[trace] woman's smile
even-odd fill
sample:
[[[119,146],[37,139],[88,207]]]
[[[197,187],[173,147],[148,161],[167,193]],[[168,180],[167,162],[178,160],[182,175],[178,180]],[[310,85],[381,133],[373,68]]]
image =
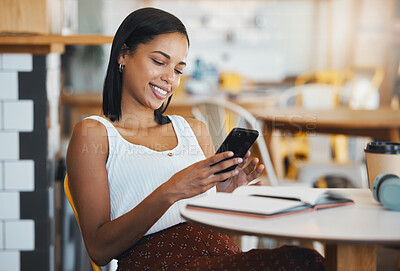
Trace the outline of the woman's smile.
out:
[[[152,84],[149,84],[151,89],[153,90],[153,92],[157,98],[161,100],[165,100],[167,97],[168,92],[157,86]]]

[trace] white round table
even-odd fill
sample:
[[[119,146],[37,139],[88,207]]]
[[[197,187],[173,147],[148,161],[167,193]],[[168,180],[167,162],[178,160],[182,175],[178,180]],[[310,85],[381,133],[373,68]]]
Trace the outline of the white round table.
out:
[[[369,189],[338,189],[347,194],[355,201],[354,205],[340,207],[273,218],[255,218],[225,214],[213,213],[205,211],[191,210],[183,207],[180,214],[189,221],[227,231],[243,234],[279,238],[320,241],[326,244],[325,256],[328,270],[376,270],[376,245],[392,245],[400,247],[400,212],[386,210],[377,202],[373,198]]]

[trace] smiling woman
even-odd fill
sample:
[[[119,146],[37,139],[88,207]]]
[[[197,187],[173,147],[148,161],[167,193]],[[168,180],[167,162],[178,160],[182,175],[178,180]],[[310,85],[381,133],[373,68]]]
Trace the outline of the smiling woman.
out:
[[[145,9],[136,10],[134,17],[133,13],[124,20],[120,26],[114,38],[104,87],[103,98],[103,113],[112,120],[118,120],[121,114],[122,76],[121,75],[124,69],[124,65],[121,61],[128,55],[132,56],[139,45],[147,44],[159,35],[170,34],[180,34],[185,40],[186,50],[183,51],[182,59],[186,59],[186,55],[189,47],[189,38],[185,27],[178,18],[161,10],[155,9]],[[153,52],[153,58],[149,55],[153,62],[161,66],[165,64],[163,60],[170,60],[171,56],[161,50],[157,50]],[[156,120],[160,123],[169,122],[167,118],[161,115],[168,105],[171,96],[170,95],[167,104],[164,110],[160,108],[155,111]],[[183,67],[187,64],[180,60],[180,66],[176,69],[181,75]],[[168,39],[164,39],[164,44],[168,47]]]
[[[227,270],[323,270],[323,259],[316,251],[294,247],[287,247],[271,250],[255,250],[244,253],[227,236],[215,231],[189,224],[180,216],[179,209],[186,200],[217,192],[231,192],[239,186],[246,185],[258,177],[264,168],[255,157],[249,162],[250,151],[242,158],[232,158],[232,151],[216,154],[206,126],[203,122],[174,115],[165,117],[163,113],[179,84],[181,75],[186,64],[189,42],[185,27],[178,18],[162,10],[151,8],[144,8],[133,12],[123,21],[114,38],[103,93],[103,115],[86,118],[75,126],[67,152],[67,169],[71,193],[79,219],[81,230],[89,256],[97,265],[105,265],[113,258],[118,259],[118,270],[221,270],[221,265]],[[232,170],[219,174],[215,173],[233,166]]]
[[[127,45],[126,50],[118,59],[118,63],[123,68],[122,89],[127,90],[122,92],[122,111],[131,107],[130,100],[137,106],[151,107],[155,110],[159,109],[164,101],[170,97],[179,85],[182,71],[185,66],[185,61],[188,50],[188,45],[187,38],[182,33],[170,33],[159,35],[147,43],[137,45],[134,52],[130,51]]]

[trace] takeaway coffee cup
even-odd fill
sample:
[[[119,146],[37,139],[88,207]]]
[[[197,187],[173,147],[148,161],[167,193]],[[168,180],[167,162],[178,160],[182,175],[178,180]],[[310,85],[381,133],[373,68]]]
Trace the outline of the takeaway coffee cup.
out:
[[[372,189],[373,182],[378,175],[382,173],[389,173],[394,174],[400,177],[400,143],[390,142],[379,141],[368,143],[364,151],[365,151],[366,162],[368,175],[369,185],[370,189]]]

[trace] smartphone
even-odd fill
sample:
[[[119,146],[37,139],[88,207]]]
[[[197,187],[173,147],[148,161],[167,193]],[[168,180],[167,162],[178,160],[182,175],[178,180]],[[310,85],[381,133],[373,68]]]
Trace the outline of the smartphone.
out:
[[[222,152],[231,151],[234,153],[233,157],[230,157],[219,162],[217,164],[221,162],[235,157],[239,157],[243,158],[247,152],[253,144],[259,135],[258,131],[249,129],[241,128],[234,128],[229,134],[218,149],[216,153],[217,154]],[[237,164],[226,169],[220,171],[214,174],[218,174],[230,171],[236,168]],[[213,166],[216,164],[211,165]]]

